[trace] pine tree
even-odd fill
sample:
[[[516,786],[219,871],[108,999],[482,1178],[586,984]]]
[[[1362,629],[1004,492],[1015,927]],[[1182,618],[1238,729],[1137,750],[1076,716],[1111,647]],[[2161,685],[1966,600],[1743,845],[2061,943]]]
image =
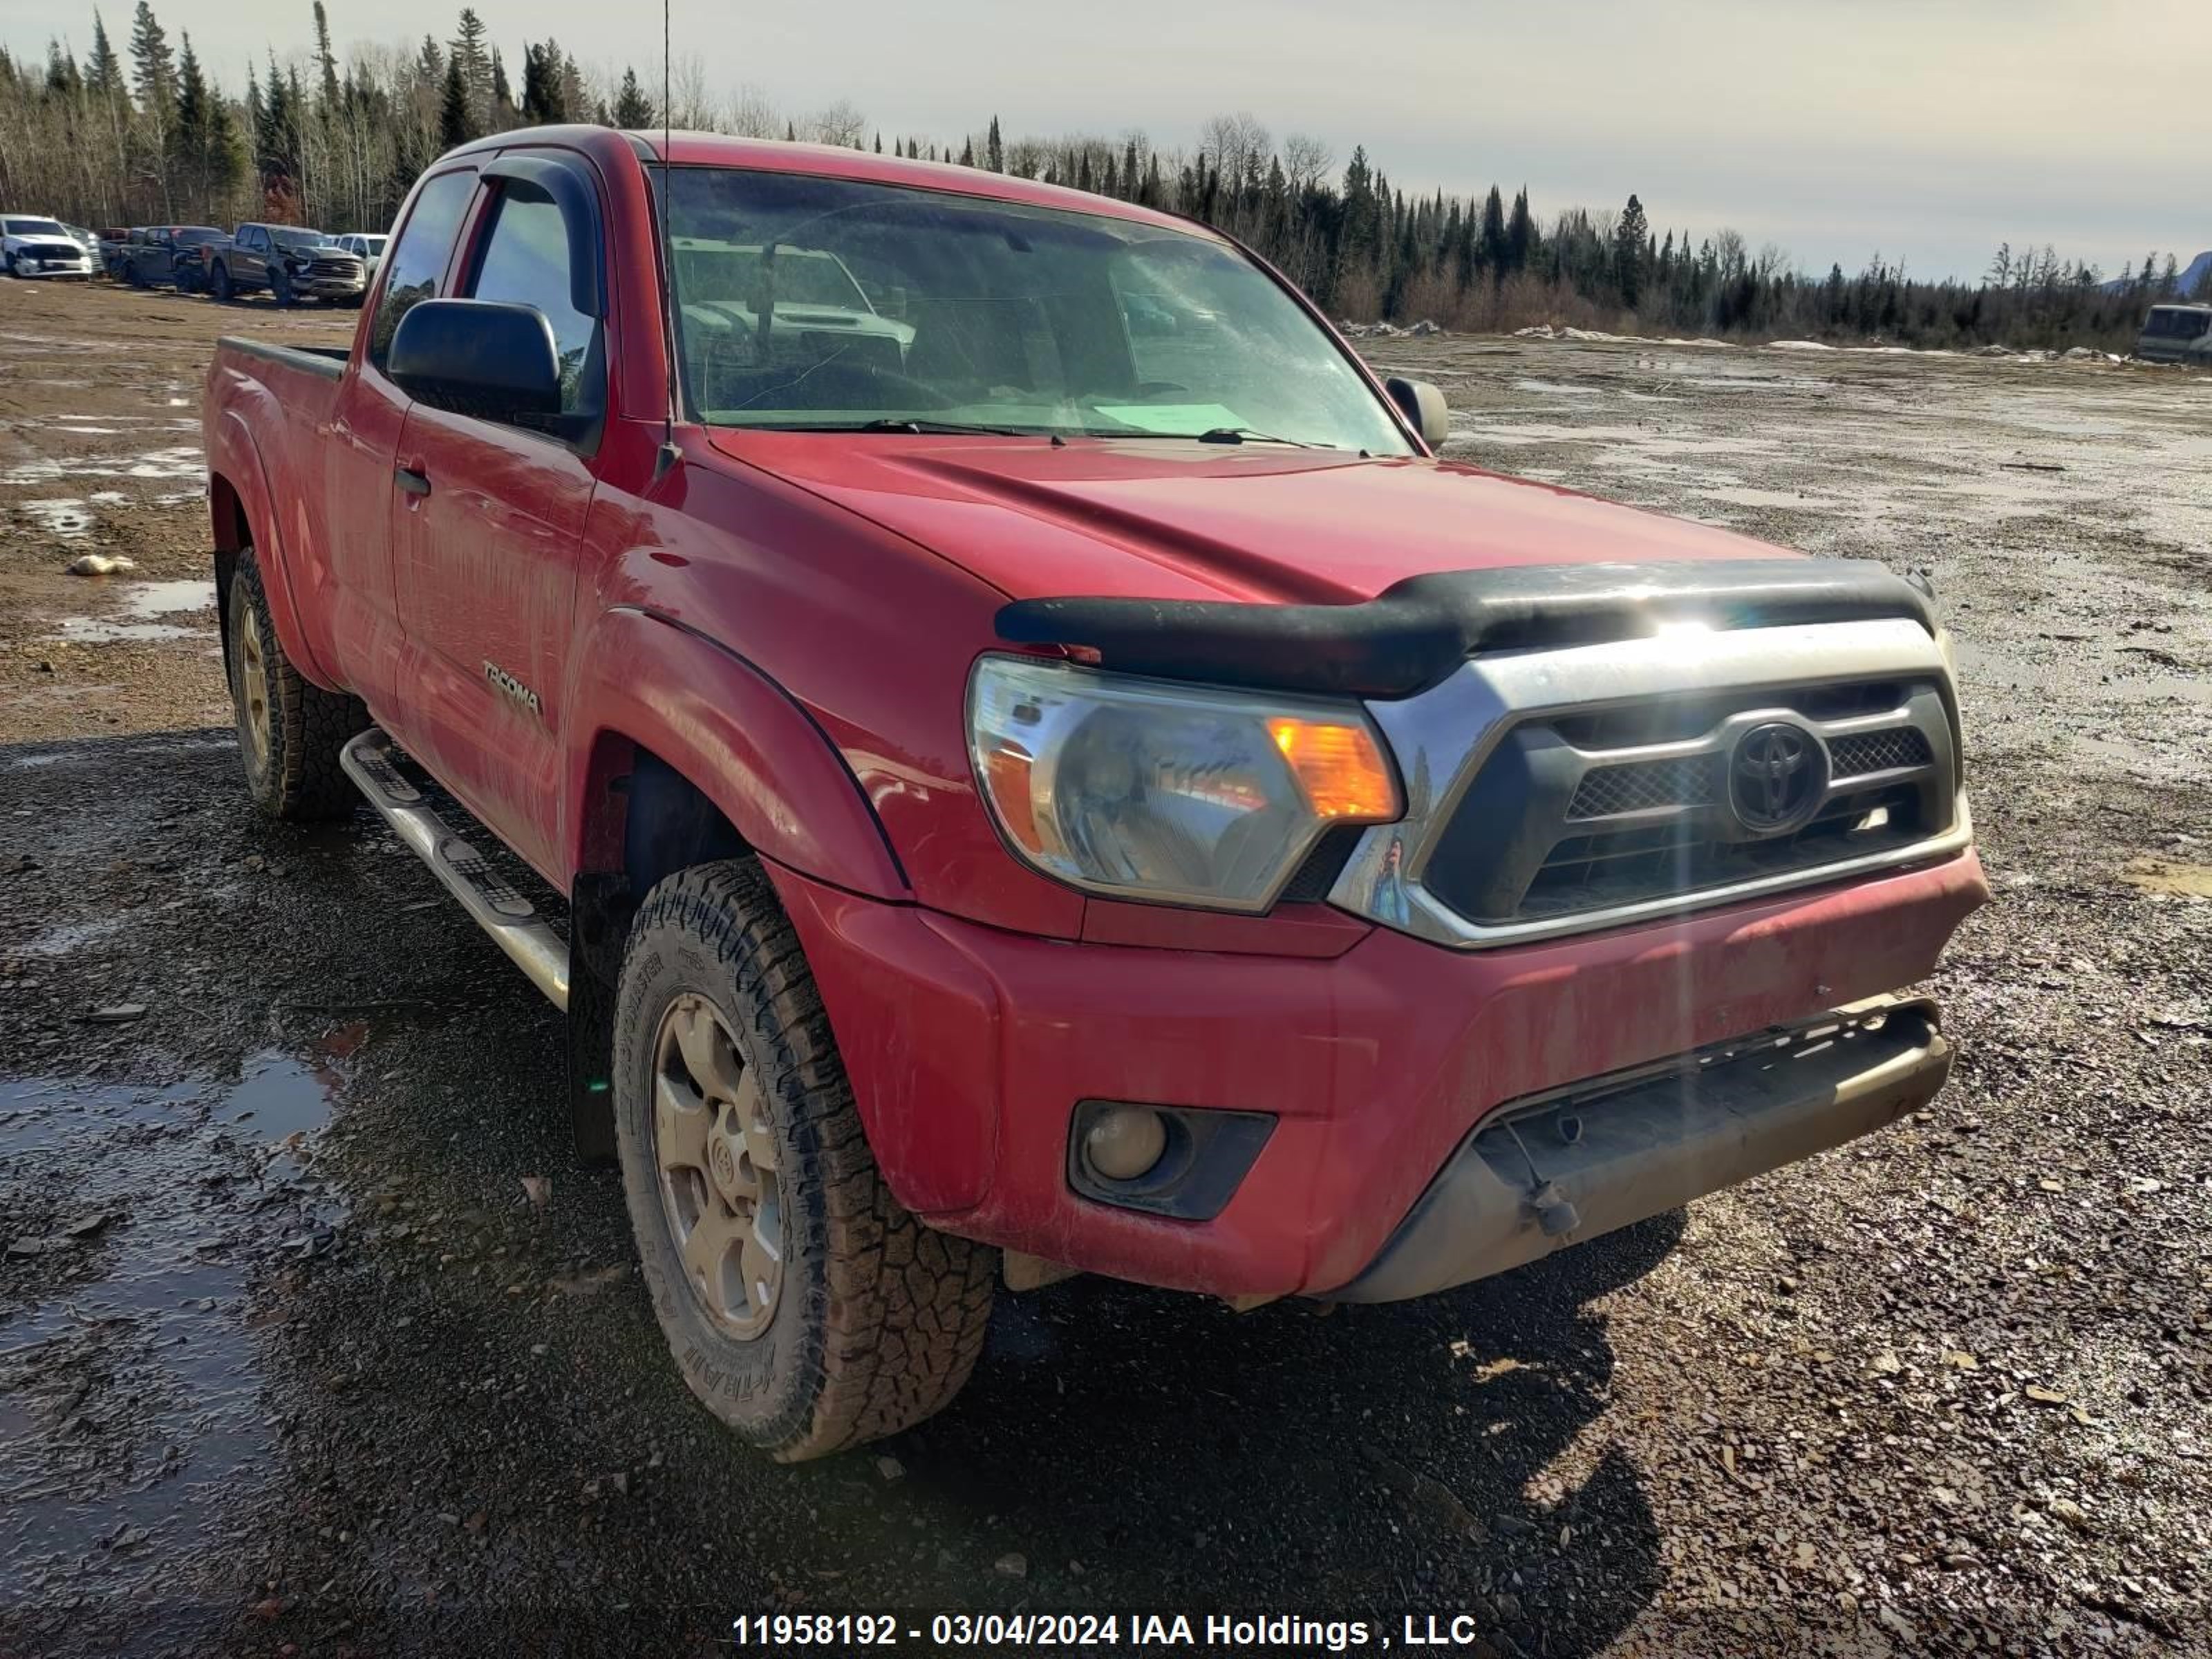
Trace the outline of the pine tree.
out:
[[[972,138],[964,143],[960,160],[960,165],[971,167],[975,166],[975,156]]]
[[[1499,188],[1492,184],[1485,200],[1481,214],[1479,240],[1480,263],[1493,273],[1502,272],[1509,262],[1510,249],[1504,205]]]
[[[517,113],[512,94],[512,89],[500,52],[495,48],[491,54],[491,118],[495,130],[506,130],[516,125]]]
[[[440,111],[440,129],[441,143],[448,150],[478,136],[462,58],[458,50],[447,58]]]
[[[131,49],[134,62],[134,82],[142,108],[155,119],[157,137],[165,130],[177,96],[176,72],[169,45],[148,0],[137,0]]]
[[[196,200],[203,186],[201,173],[207,149],[209,93],[201,68],[186,32],[182,34],[179,65],[179,82],[173,121],[166,135],[167,156],[190,197]]]
[[[1615,240],[1616,276],[1623,303],[1633,309],[1640,298],[1649,228],[1645,213],[1638,196],[1632,192],[1616,227]]]
[[[634,69],[626,67],[613,111],[613,125],[625,130],[647,129],[655,125],[657,118],[654,104],[643,93]]]
[[[588,98],[580,66],[573,56],[560,52],[555,43],[549,40],[547,46],[547,63],[550,74],[557,58],[558,74],[553,78],[558,92],[559,120],[579,123],[585,119]]]
[[[320,70],[321,110],[326,118],[338,106],[340,88],[326,12],[322,0],[313,0],[313,15],[315,39],[315,57]]]
[[[1508,223],[1506,243],[1506,269],[1517,272],[1526,268],[1539,246],[1539,240],[1528,203],[1527,190],[1524,185],[1516,193]]]
[[[95,9],[92,51],[85,69],[84,82],[87,91],[100,100],[112,100],[123,94],[125,84],[121,67],[99,11]]]
[[[562,95],[559,71],[559,48],[550,40],[542,46],[533,44],[526,46],[521,117],[524,125],[558,124],[568,119]]]
[[[292,98],[286,79],[276,67],[271,54],[267,89],[256,127],[255,143],[258,169],[264,195],[287,193],[295,175],[295,119]]]
[[[450,42],[450,61],[459,67],[471,124],[477,133],[485,130],[491,101],[490,62],[486,44],[486,27],[473,7],[464,7],[458,16],[456,37]]]
[[[48,92],[74,105],[82,90],[83,83],[82,74],[72,53],[65,50],[58,40],[50,38],[46,87]]]
[[[987,139],[987,163],[989,170],[998,173],[1005,171],[1005,155],[998,117],[994,113],[990,119]],[[973,165],[972,143],[963,152],[963,165]]]

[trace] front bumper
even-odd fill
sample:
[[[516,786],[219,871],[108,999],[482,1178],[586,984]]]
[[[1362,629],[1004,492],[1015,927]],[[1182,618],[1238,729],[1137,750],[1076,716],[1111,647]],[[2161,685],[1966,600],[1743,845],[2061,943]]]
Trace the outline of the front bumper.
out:
[[[14,264],[15,274],[24,278],[89,278],[93,269],[88,260],[46,262],[18,258]]]
[[[1395,1301],[1427,1294],[1521,1266],[1556,1249],[1613,1231],[1870,1132],[1929,1103],[1948,1077],[1952,1060],[1932,1002],[1883,998],[1796,1029],[1576,1087],[1492,1114],[1451,1158],[1374,1261],[1334,1297],[1352,1302]]]
[[[1493,1241],[1443,1276],[1399,1273],[1412,1290],[1389,1290],[1385,1248],[1496,1109],[1769,1030],[1788,1028],[1926,977],[1957,924],[1989,895],[1972,851],[1930,866],[1636,927],[1481,951],[1457,952],[1377,928],[1328,959],[1077,944],[1004,933],[910,906],[888,905],[773,871],[816,976],[878,1164],[898,1200],[943,1230],[1112,1277],[1228,1297],[1408,1294],[1511,1264]],[[1232,1196],[1211,1220],[1180,1220],[1098,1203],[1075,1192],[1066,1172],[1071,1115],[1087,1098],[1272,1115],[1276,1125]],[[1698,1129],[1674,1175],[1629,1183],[1642,1198],[1614,1200],[1589,1187],[1583,1234],[1648,1198],[1674,1202],[1856,1133],[1860,1106],[1815,1125],[1803,1100],[1750,1151],[1721,1158],[1726,1127]],[[1909,1090],[1882,1097],[1880,1110],[1908,1110]]]

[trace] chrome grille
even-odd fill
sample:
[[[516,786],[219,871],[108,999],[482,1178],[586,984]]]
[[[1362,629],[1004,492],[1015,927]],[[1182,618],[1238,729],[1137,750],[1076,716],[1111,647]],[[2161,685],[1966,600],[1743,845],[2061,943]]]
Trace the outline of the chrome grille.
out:
[[[1919,617],[1899,616],[1716,629],[1689,644],[1654,635],[1547,649],[1478,653],[1443,682],[1406,699],[1367,704],[1398,761],[1407,806],[1401,820],[1365,831],[1328,890],[1332,905],[1451,949],[1486,949],[1647,921],[1957,855],[1972,839],[1960,778],[1954,691],[1939,639]],[[1796,726],[1813,741],[1796,748],[1809,772],[1775,774],[1774,726]],[[1775,796],[1778,775],[1806,780]]]
[[[1665,901],[1759,878],[1801,872],[1809,880],[1821,866],[1909,847],[1950,827],[1954,789],[1948,708],[1935,682],[1899,682],[1875,687],[1754,688],[1655,707],[1595,712],[1571,709],[1530,716],[1509,728],[1476,772],[1421,870],[1423,886],[1455,913],[1479,926],[1502,927]],[[1781,720],[1814,737],[1820,792],[1784,831],[1747,820],[1733,797],[1730,764],[1744,734]]]

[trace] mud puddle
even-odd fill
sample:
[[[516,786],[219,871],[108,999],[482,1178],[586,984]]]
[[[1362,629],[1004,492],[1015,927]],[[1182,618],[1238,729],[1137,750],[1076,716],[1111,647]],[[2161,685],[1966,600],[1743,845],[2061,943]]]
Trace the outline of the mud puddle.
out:
[[[173,1578],[179,1559],[222,1559],[228,1542],[244,1536],[278,1449],[275,1419],[268,1414],[253,1310],[255,1282],[272,1266],[313,1253],[326,1243],[343,1208],[312,1172],[315,1144],[339,1080],[331,1057],[358,1042],[358,1034],[326,1040],[310,1062],[271,1051],[256,1055],[234,1085],[194,1079],[160,1087],[85,1087],[46,1078],[0,1082],[0,1601],[57,1612],[129,1601],[156,1626],[164,1617],[194,1618],[194,1588]]]

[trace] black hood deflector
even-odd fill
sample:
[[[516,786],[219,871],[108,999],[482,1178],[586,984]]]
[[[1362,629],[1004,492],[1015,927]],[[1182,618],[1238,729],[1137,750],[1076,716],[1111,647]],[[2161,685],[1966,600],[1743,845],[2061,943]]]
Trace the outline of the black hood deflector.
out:
[[[1910,618],[1933,634],[1937,627],[1930,592],[1870,561],[1778,557],[1656,564],[1575,563],[1423,574],[1400,580],[1368,602],[1340,605],[1290,605],[1095,598],[1032,599],[1009,603],[996,614],[998,635],[1008,643],[1087,647],[1107,669],[1200,683],[1380,698],[1409,696],[1437,684],[1473,654],[1598,643],[1649,634],[1662,623],[1698,623],[1725,629],[1884,618]]]

